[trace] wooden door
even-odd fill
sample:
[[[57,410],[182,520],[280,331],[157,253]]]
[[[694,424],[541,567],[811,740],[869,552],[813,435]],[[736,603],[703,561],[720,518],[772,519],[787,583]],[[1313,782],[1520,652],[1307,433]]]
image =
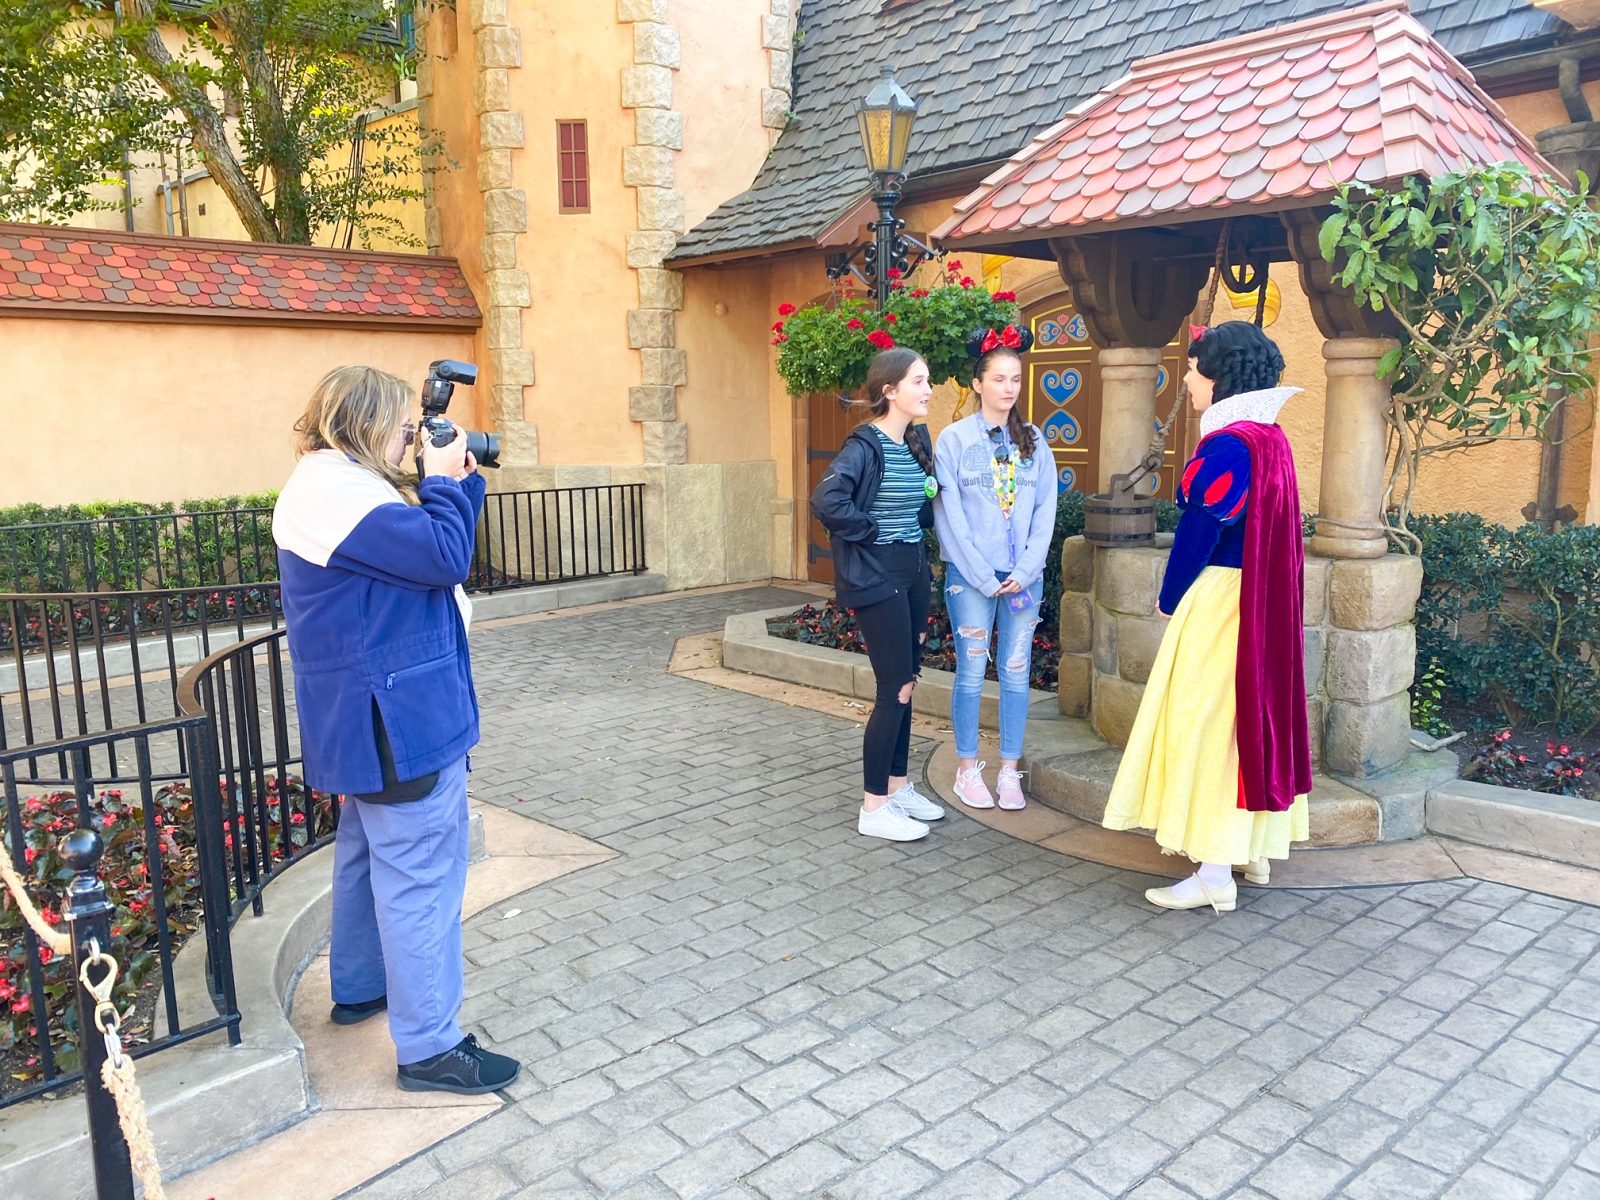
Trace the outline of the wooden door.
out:
[[[1098,349],[1090,340],[1086,322],[1073,306],[1066,290],[1029,307],[1024,316],[1035,336],[1035,347],[1026,357],[1024,401],[1029,420],[1042,429],[1055,459],[1059,490],[1093,491],[1098,485],[1101,384]],[[1164,420],[1176,396],[1178,383],[1186,364],[1187,330],[1169,348],[1158,374],[1156,408],[1158,420]],[[1169,499],[1174,496],[1177,475],[1185,457],[1188,409],[1180,412],[1167,444],[1159,494]]]
[[[828,533],[809,511],[809,499],[850,431],[860,420],[860,410],[842,407],[836,394],[813,394],[807,398],[808,411],[806,461],[806,494],[797,502],[807,504],[806,536],[807,542],[807,578],[813,582],[833,583],[834,577]]]

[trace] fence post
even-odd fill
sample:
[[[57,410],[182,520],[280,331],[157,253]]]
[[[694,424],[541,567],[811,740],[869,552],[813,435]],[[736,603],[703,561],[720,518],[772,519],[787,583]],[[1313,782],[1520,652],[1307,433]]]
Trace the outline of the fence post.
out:
[[[74,872],[63,913],[72,937],[72,960],[80,1049],[88,1113],[88,1124],[98,1200],[134,1200],[135,1192],[129,1151],[119,1122],[115,1100],[105,1088],[101,1069],[109,1054],[95,1022],[95,1001],[80,981],[85,963],[92,957],[92,942],[105,952],[111,949],[110,919],[115,907],[107,900],[98,868],[105,849],[99,834],[91,829],[79,829],[64,838],[61,855]]]

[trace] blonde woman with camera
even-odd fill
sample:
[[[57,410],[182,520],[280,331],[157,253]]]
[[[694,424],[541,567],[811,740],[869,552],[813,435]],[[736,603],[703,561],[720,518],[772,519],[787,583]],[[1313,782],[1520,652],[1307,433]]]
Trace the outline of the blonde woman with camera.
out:
[[[331,954],[333,1022],[351,1025],[386,1010],[402,1089],[481,1094],[507,1086],[521,1069],[514,1059],[487,1051],[457,1025],[464,990],[461,916],[468,855],[467,756],[480,734],[467,642],[470,605],[460,585],[467,578],[486,489],[462,430],[444,447],[423,438],[416,477],[405,466],[416,437],[411,387],[369,366],[333,370],[319,383],[296,427],[299,460],[273,511],[284,608],[300,720],[303,767],[308,787],[343,796],[336,841]]]

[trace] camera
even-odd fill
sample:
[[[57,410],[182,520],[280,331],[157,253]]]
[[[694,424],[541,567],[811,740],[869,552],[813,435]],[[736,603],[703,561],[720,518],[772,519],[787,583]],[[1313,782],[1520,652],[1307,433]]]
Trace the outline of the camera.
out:
[[[443,418],[457,383],[470,386],[477,382],[478,369],[475,364],[454,360],[438,360],[431,363],[421,390],[423,417],[419,438],[419,466],[421,437],[426,435],[437,448],[447,445],[456,437],[451,423]],[[476,431],[466,431],[467,447],[480,467],[497,468],[501,447],[499,435]]]

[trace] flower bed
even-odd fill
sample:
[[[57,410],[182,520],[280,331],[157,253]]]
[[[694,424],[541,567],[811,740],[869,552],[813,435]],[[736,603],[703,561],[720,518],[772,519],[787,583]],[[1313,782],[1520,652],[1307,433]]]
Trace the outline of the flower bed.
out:
[[[106,849],[100,868],[108,899],[114,906],[111,949],[121,968],[114,995],[119,1008],[133,1008],[123,1035],[132,1042],[148,1035],[161,976],[159,967],[158,906],[151,875],[151,860],[143,798],[114,789],[101,791],[91,805]],[[152,821],[158,840],[166,932],[173,955],[200,926],[201,901],[195,813],[188,785],[174,784],[154,789]],[[39,1017],[33,1006],[21,912],[0,887],[0,933],[5,947],[0,956],[0,1067],[13,1079],[30,1080],[42,1072],[35,1043]],[[58,907],[73,873],[60,855],[61,840],[78,827],[78,803],[70,791],[27,797],[22,803],[24,879],[46,922],[58,926],[63,919]],[[77,1069],[79,1036],[70,962],[41,946],[48,1027],[58,1070]],[[332,831],[333,797],[314,792],[308,829],[303,783],[291,777],[288,789],[291,805],[289,842],[297,850]],[[277,779],[266,780],[272,807],[267,832],[273,861],[283,858]],[[232,821],[223,821],[224,848],[233,847]],[[9,836],[3,852],[11,855]]]

